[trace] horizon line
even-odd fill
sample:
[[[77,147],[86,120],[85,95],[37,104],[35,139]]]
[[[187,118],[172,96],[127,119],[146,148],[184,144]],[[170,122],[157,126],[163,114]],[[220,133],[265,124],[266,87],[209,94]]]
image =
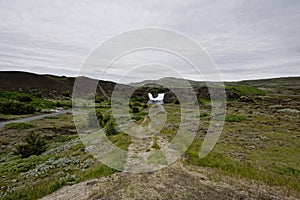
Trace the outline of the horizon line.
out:
[[[29,71],[21,71],[17,70],[13,71],[9,70],[10,71],[4,70],[0,70],[0,74],[1,72],[20,73],[25,73],[38,75],[49,76],[65,77],[70,78],[84,77],[95,80],[98,80],[111,82],[118,83],[118,82],[111,80],[101,79],[97,79],[86,75],[84,76],[71,76],[63,74],[58,74],[52,73],[54,74],[48,73],[41,73]],[[300,75],[297,75],[293,76],[284,76],[268,77],[264,77],[252,79],[248,79],[232,80],[222,80],[222,82],[235,82],[250,81],[267,80],[272,79],[291,78],[300,78]],[[165,78],[186,79],[185,80],[200,82],[221,82],[219,81],[209,81],[190,79],[186,78],[170,77],[161,77],[163,78],[155,79],[146,79],[142,81],[126,83],[128,84],[139,83],[145,81],[152,81],[159,80]]]

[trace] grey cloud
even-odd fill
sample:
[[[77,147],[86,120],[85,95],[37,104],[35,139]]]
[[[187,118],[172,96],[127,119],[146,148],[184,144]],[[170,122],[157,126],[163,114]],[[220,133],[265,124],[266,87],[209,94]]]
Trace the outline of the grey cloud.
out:
[[[0,1],[0,70],[21,70],[42,73],[49,73],[69,75],[75,75],[82,63],[91,51],[104,41],[121,32],[143,27],[165,27],[181,32],[194,39],[205,48],[218,67],[224,80],[235,80],[264,77],[300,75],[299,59],[300,39],[300,0],[269,0],[265,1],[255,0],[250,1],[234,0],[221,1],[215,0],[159,1],[100,1],[93,0],[71,1],[53,1],[47,0],[39,1],[27,0],[29,1],[13,0],[11,1]],[[163,55],[158,55],[154,53],[149,53],[143,56],[137,57],[130,56],[116,63],[107,74],[106,79],[117,80],[128,69],[138,63],[148,63],[147,57],[157,57],[157,61],[164,60],[177,69],[187,78],[200,79],[191,68],[174,58],[167,58]],[[96,77],[95,72],[102,73],[102,69],[95,66],[94,71],[86,71],[87,75]],[[129,76],[134,80],[140,73],[133,73]]]

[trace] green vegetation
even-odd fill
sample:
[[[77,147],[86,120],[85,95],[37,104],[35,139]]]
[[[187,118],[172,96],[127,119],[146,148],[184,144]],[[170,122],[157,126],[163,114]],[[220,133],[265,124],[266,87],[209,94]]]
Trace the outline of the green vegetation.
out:
[[[19,155],[19,154],[24,158],[26,158],[32,155],[39,155],[46,151],[46,141],[42,138],[40,134],[37,134],[33,132],[31,132],[27,134],[24,139],[24,143],[17,146],[16,147],[15,153]]]
[[[166,92],[166,89],[162,86],[158,86],[160,87],[151,87],[149,91],[149,92],[153,94],[164,93]]]
[[[202,142],[201,140],[196,140],[191,146],[186,153],[186,162],[189,164],[205,167],[209,167],[215,169],[219,172],[224,174],[233,176],[237,178],[241,177],[259,181],[274,186],[287,186],[291,189],[295,190],[300,191],[299,183],[297,183],[300,176],[300,170],[289,167],[280,167],[276,168],[276,166],[268,165],[264,168],[257,163],[253,162],[239,161],[232,158],[223,153],[221,149],[216,147],[209,155],[202,159],[199,159],[199,152]],[[275,177],[274,174],[278,174]]]
[[[34,100],[29,96],[24,96],[26,95],[22,96],[18,96],[17,99],[21,102],[31,102]]]
[[[199,104],[203,106],[208,108],[210,103],[211,103],[211,100],[209,99],[199,98],[198,101]]]
[[[140,111],[142,112],[134,113],[132,115],[132,119],[133,119],[138,122],[141,120],[145,119],[144,118],[148,113],[145,111]]]
[[[132,95],[130,99],[130,102],[144,102],[145,100],[145,99],[138,96]]]
[[[59,107],[66,109],[68,109],[72,108],[72,102],[70,101],[60,101],[56,102],[56,105],[54,106]]]
[[[129,136],[128,138],[128,135],[123,133],[118,133],[120,134],[114,135],[108,136],[108,137],[113,144],[114,142],[114,144],[122,149],[127,150],[129,145],[131,144],[131,140]]]
[[[106,135],[117,135],[119,133],[116,126],[115,122],[111,119],[107,122],[107,123],[105,127],[105,131]]]
[[[210,121],[210,100],[201,98],[198,102],[205,106],[200,106],[201,119],[197,136],[183,157],[184,163],[193,169],[204,169],[195,166],[206,167],[215,176],[222,178],[243,179],[244,183],[255,181],[259,184],[266,184],[270,186],[274,186],[288,194],[293,192],[300,193],[299,182],[300,178],[299,157],[299,129],[297,125],[298,115],[293,115],[278,113],[275,108],[269,105],[280,104],[281,107],[298,106],[299,97],[291,96],[284,97],[288,101],[282,101],[282,96],[271,95],[266,97],[249,97],[259,99],[251,103],[235,101],[227,103],[227,113],[225,126],[218,142],[214,149],[203,159],[199,159],[199,152]],[[66,185],[71,185],[85,180],[113,174],[117,171],[103,165],[91,156],[79,139],[74,126],[72,115],[68,114],[64,114],[37,120],[28,123],[9,123],[1,130],[0,174],[1,179],[0,186],[0,199],[38,199],[61,188]],[[155,135],[152,145],[147,143],[145,151],[150,152],[148,159],[150,163],[167,164],[166,159],[159,149],[159,144],[167,140],[172,140],[175,136],[179,127],[181,114],[177,103],[164,104],[167,114],[167,119],[163,129]],[[24,106],[30,106],[35,110],[62,107],[67,108],[71,106],[70,100],[47,100],[36,94],[27,94],[19,92],[0,92],[0,105],[18,110],[14,113],[24,113]],[[94,100],[100,105],[96,109],[96,116],[91,124],[98,124],[104,127],[110,141],[126,151],[131,143],[130,137],[124,133],[119,132],[111,116],[109,102],[98,97]],[[134,95],[129,105],[131,117],[139,123],[144,119],[150,109],[143,98]],[[229,86],[225,88],[241,95],[265,95],[263,91],[251,86]],[[1,112],[0,118],[7,120],[8,115]],[[120,159],[118,165],[123,166],[126,160]],[[24,141],[20,144],[20,139],[24,137]],[[15,149],[18,155],[12,154]],[[95,113],[90,113],[90,119]],[[137,113],[133,110],[137,108]],[[142,123],[147,127],[147,123]],[[112,159],[118,157],[114,155]]]
[[[39,93],[30,93],[30,94],[19,92],[0,92],[0,113],[6,115],[10,114],[15,115],[21,115],[32,114],[43,109],[54,109],[57,107],[61,107],[65,109],[69,109],[73,106],[70,100],[64,100],[56,101],[43,99]]]
[[[266,95],[266,92],[257,88],[252,86],[242,85],[237,85],[235,86],[226,86],[226,89],[238,94],[242,96],[253,95]]]
[[[149,108],[147,104],[139,102],[131,102],[129,105],[132,118],[133,119],[138,122],[141,120],[145,118],[145,117],[148,113],[148,108]]]
[[[210,115],[208,113],[204,113],[200,115],[201,118],[208,117]]]
[[[132,110],[133,113],[139,113],[139,108],[137,107],[133,107]]]
[[[106,166],[98,164],[97,167],[94,167],[88,170],[81,174],[77,174],[73,176],[68,175],[64,178],[58,177],[45,179],[40,181],[39,184],[36,184],[33,186],[19,190],[4,197],[3,200],[7,200],[28,199],[34,200],[39,199],[50,193],[54,192],[64,186],[76,183],[90,179],[95,178],[99,178],[103,176],[107,176],[110,175],[116,171]]]
[[[117,171],[104,165],[101,165],[95,168],[90,169],[83,174],[81,180],[79,181],[78,182],[87,180],[95,178],[99,178],[103,176],[107,176],[112,174]]]
[[[0,175],[3,179],[0,183],[1,190],[0,199],[38,199],[61,188],[66,185],[69,185],[90,179],[98,178],[109,175],[117,171],[104,165],[96,160],[84,150],[85,146],[80,141],[75,131],[74,125],[72,121],[72,115],[68,114],[63,114],[55,117],[41,119],[30,122],[34,125],[24,138],[24,143],[22,143],[15,148],[15,137],[22,138],[24,133],[28,130],[10,129],[4,129],[3,133],[12,139],[7,140],[6,151],[0,153]],[[120,134],[107,136],[115,145],[127,151],[128,145],[132,142],[126,134],[118,133]],[[37,151],[43,149],[45,143],[41,141],[47,138],[47,151],[41,154]],[[25,151],[24,158],[22,155],[10,154],[14,150]],[[34,133],[43,131],[43,138],[38,134]],[[124,164],[125,160],[120,159],[120,164]],[[9,189],[14,187],[14,191]],[[27,152],[33,152],[27,155]],[[30,154],[38,154],[29,156]],[[66,132],[68,129],[72,130]]]
[[[206,132],[201,130],[196,138],[185,154],[185,163],[189,165],[193,165],[210,168],[214,169],[213,174],[221,177],[230,176],[236,179],[244,178],[248,181],[254,180],[260,183],[272,186],[278,186],[288,193],[295,191],[300,193],[300,188],[298,183],[300,178],[299,157],[299,141],[294,139],[298,137],[299,129],[295,124],[297,117],[287,117],[272,110],[264,109],[272,102],[278,101],[283,96],[268,96],[268,101],[255,102],[250,104],[243,102],[230,102],[227,107],[227,111],[226,122],[222,132],[221,136],[213,150],[203,159],[199,159],[199,152]],[[201,128],[207,129],[209,123],[209,117],[202,117],[200,123]],[[291,97],[290,101],[294,103],[300,99]]]
[[[228,122],[241,122],[247,120],[246,117],[238,115],[226,115],[225,121]]]
[[[89,127],[97,128],[99,126],[103,128],[105,128],[105,127],[107,124],[111,119],[111,115],[109,114],[102,114],[102,111],[100,110],[96,110],[96,116],[95,118],[95,113],[93,111],[88,114],[88,121]]]
[[[5,125],[5,129],[16,129],[21,130],[30,129],[36,127],[32,124],[23,122],[12,122],[14,123],[9,123]]]
[[[23,103],[12,101],[3,101],[5,102],[0,102],[0,113],[5,114],[11,114],[18,115],[27,114],[31,114],[35,112],[36,110],[34,106]]]
[[[160,148],[157,142],[157,138],[154,138],[154,139],[153,143],[152,148],[156,149],[160,149]]]

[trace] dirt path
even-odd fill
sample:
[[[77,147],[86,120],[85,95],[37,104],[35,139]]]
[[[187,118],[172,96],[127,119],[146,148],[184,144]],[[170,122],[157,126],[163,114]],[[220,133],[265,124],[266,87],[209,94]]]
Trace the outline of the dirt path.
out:
[[[60,111],[58,112],[51,113],[47,114],[44,114],[28,117],[20,119],[15,120],[11,120],[3,122],[0,122],[0,129],[4,127],[5,125],[9,123],[20,122],[26,122],[35,120],[40,119],[47,117],[55,116],[68,113],[71,111]]]
[[[164,167],[164,165],[158,162],[152,162],[151,155],[153,159],[153,157],[157,148],[160,148],[166,146],[168,142],[167,139],[162,136],[157,130],[161,129],[160,125],[156,125],[161,123],[160,118],[154,118],[160,114],[166,111],[162,105],[158,104],[155,109],[150,110],[149,117],[145,117],[143,121],[139,126],[134,128],[130,130],[131,136],[131,143],[128,148],[127,158],[124,167],[124,172],[131,172],[136,173],[153,171],[153,169],[159,169]],[[149,132],[155,130],[153,135]],[[146,129],[140,129],[140,127],[144,127]],[[156,159],[160,156],[156,155]]]

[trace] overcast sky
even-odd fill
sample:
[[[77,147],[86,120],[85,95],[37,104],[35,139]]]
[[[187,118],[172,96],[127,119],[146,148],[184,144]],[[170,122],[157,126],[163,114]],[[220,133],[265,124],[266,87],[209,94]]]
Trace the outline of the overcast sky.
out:
[[[187,35],[197,41],[209,54],[217,66],[224,80],[256,79],[269,77],[300,76],[300,0],[294,0],[207,0],[181,0],[147,1],[80,0],[76,1],[72,0],[57,1],[49,0],[0,0],[0,71],[11,70],[26,71],[45,74],[76,76],[81,65],[92,50],[109,38],[125,31],[146,27],[161,27],[175,30]],[[150,57],[156,57],[158,52],[147,51],[135,56],[129,55],[128,60]],[[122,74],[116,70],[112,70],[106,74],[106,79],[117,81]],[[130,64],[125,59],[118,63],[119,67],[125,67]],[[184,78],[198,79],[192,74],[185,73]],[[93,71],[86,71],[87,76],[94,76]],[[186,70],[186,66],[182,65],[182,71]]]

